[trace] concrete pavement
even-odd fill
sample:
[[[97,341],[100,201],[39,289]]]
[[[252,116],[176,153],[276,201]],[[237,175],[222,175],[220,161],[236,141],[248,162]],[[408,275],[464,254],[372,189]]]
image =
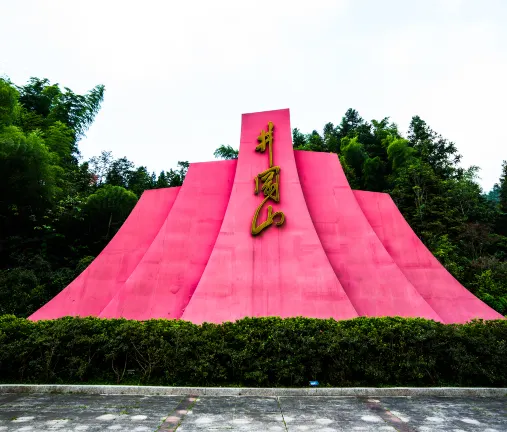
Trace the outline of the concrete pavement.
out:
[[[77,431],[168,432],[242,431],[283,432],[352,432],[356,431],[427,432],[435,431],[456,432],[507,432],[507,397],[375,397],[297,396],[198,396],[95,395],[83,394],[40,394],[4,393],[0,396],[0,431],[11,432]]]

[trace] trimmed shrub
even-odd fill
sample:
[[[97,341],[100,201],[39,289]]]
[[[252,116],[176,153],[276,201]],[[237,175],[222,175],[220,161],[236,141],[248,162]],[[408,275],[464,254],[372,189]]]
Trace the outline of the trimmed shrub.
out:
[[[233,323],[196,325],[180,320],[129,321],[124,319],[70,318],[35,322],[7,315],[0,317],[0,383],[83,383],[167,385],[174,386],[218,386],[287,387],[308,386],[309,380],[318,380],[322,386],[344,387],[353,386],[507,386],[507,321],[475,321],[462,325],[446,325],[422,319],[388,318],[359,318],[343,321],[296,318],[246,318]]]

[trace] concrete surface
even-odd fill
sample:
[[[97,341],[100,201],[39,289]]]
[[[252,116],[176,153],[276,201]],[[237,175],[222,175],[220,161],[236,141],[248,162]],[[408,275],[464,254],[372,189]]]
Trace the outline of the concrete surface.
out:
[[[8,432],[81,431],[106,431],[139,432],[148,431],[171,432],[238,431],[248,432],[263,431],[295,432],[299,431],[320,432],[382,431],[389,432],[429,432],[433,431],[458,432],[507,432],[507,397],[478,398],[420,397],[381,397],[377,398],[359,397],[305,396],[293,397],[217,396],[202,396],[198,398],[188,396],[49,394],[2,393],[0,397],[0,431]]]
[[[367,387],[325,388],[257,388],[235,387],[183,387],[115,385],[60,385],[54,384],[42,385],[0,384],[0,393],[74,393],[120,395],[169,396],[182,396],[186,395],[207,396],[270,396],[274,397],[283,396],[351,396],[365,397],[396,396],[429,397],[443,396],[448,397],[500,397],[507,396],[507,388],[453,387],[395,387],[383,388]]]

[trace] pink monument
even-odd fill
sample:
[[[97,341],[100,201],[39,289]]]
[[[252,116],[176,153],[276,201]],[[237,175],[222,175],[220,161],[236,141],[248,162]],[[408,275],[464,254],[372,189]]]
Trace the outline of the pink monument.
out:
[[[146,191],[119,232],[86,270],[58,295],[31,316],[32,320],[51,319],[68,316],[122,317],[141,320],[153,318],[184,319],[195,323],[232,321],[244,317],[278,316],[347,319],[359,316],[388,316],[421,317],[447,323],[462,323],[475,318],[498,319],[504,318],[474,296],[447,272],[419,240],[387,194],[352,191],[335,154],[293,151],[289,109],[243,115],[239,156],[238,160],[191,164],[182,187]]]

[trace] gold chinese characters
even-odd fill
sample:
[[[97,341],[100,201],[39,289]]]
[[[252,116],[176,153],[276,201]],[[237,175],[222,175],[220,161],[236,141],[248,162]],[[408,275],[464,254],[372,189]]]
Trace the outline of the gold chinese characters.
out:
[[[273,166],[273,132],[274,126],[272,122],[268,122],[268,132],[262,130],[257,139],[259,142],[254,151],[263,152],[268,148],[269,156],[269,168],[259,174],[254,178],[255,186],[254,192],[257,196],[260,189],[265,197],[256,210],[252,219],[251,234],[255,236],[259,234],[265,229],[273,224],[280,226],[285,222],[285,214],[281,211],[273,212],[272,206],[268,204],[267,213],[267,219],[263,222],[257,225],[257,221],[260,213],[265,203],[270,199],[279,204],[280,199],[279,183],[280,175],[280,166]]]

